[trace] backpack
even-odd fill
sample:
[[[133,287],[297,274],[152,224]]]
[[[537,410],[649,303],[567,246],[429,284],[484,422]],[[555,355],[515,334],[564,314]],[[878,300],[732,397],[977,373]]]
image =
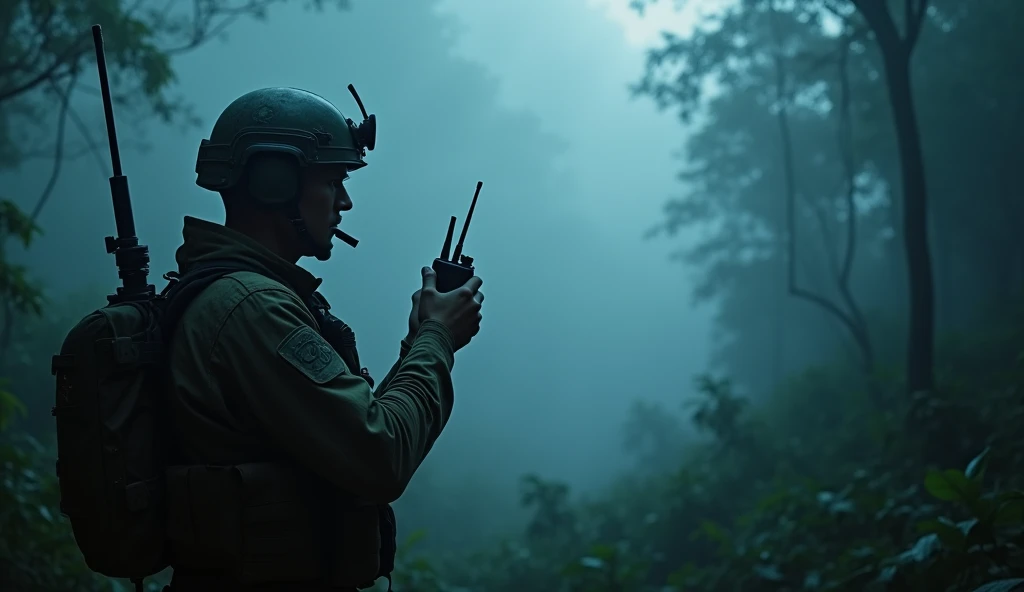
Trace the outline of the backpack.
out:
[[[56,420],[57,450],[56,472],[59,484],[61,513],[70,520],[76,543],[90,569],[109,577],[131,579],[141,591],[142,579],[169,567],[165,538],[164,472],[170,450],[163,415],[166,347],[180,317],[194,298],[218,278],[241,269],[237,263],[213,262],[192,268],[180,276],[173,272],[164,276],[170,283],[160,294],[140,301],[116,301],[86,316],[67,334],[59,354],[52,358],[52,372],[56,377],[56,395],[52,414]]]

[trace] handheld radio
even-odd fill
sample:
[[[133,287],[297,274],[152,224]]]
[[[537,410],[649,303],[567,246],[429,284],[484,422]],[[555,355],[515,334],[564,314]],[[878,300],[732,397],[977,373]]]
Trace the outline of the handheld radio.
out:
[[[447,233],[440,257],[433,261],[432,268],[436,274],[436,288],[440,293],[449,292],[463,286],[475,273],[473,258],[462,253],[464,243],[467,233],[483,183],[478,181],[474,196],[461,232],[460,238],[449,260],[449,254],[453,237],[456,220],[455,216],[451,217]]]

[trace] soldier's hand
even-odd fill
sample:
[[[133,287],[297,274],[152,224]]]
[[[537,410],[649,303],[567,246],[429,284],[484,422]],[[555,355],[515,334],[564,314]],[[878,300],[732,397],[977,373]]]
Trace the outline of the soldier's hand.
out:
[[[420,301],[421,290],[418,290],[412,294],[412,307],[409,318],[409,331],[407,339],[410,343],[418,331],[420,323],[419,310],[419,299]]]
[[[468,280],[462,287],[447,293],[439,293],[436,288],[436,273],[429,267],[424,267],[422,271],[423,285],[419,293],[419,322],[432,319],[442,323],[450,330],[454,338],[456,351],[467,345],[479,331],[482,318],[481,310],[484,296],[480,289],[483,280],[475,276]]]

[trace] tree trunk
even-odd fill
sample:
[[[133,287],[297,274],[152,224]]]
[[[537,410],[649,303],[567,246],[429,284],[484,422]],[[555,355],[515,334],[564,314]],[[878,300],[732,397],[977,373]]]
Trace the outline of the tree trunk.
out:
[[[910,50],[902,47],[883,47],[884,63],[900,158],[903,200],[903,236],[909,284],[909,321],[907,360],[907,390],[911,393],[931,390],[934,385],[934,299],[933,274],[928,235],[927,190],[920,134],[910,81]]]

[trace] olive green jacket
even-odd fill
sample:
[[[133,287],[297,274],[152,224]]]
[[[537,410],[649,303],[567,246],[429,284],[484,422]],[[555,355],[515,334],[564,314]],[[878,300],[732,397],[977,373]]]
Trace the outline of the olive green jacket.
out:
[[[402,342],[400,359],[373,392],[356,368],[348,368],[335,351],[319,336],[317,324],[304,302],[322,282],[305,270],[281,258],[247,236],[217,224],[186,217],[183,231],[184,242],[175,255],[181,274],[194,264],[214,260],[238,261],[262,273],[236,272],[215,281],[189,305],[173,338],[170,354],[171,389],[178,445],[186,463],[227,464],[285,458],[294,461],[365,503],[391,503],[401,495],[450,417],[454,395],[450,371],[454,363],[453,337],[444,325],[428,319],[409,343]]]

